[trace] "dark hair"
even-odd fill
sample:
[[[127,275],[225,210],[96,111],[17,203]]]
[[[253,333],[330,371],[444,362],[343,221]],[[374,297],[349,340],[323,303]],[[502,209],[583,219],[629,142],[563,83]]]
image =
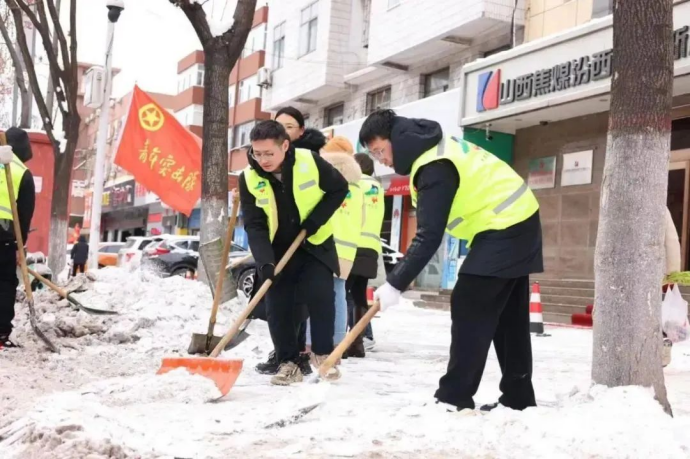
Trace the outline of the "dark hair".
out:
[[[362,173],[370,176],[374,174],[374,163],[372,159],[368,154],[364,153],[358,153],[354,155],[354,158],[360,167]]]
[[[380,138],[384,140],[390,140],[393,123],[396,113],[390,109],[381,109],[375,111],[367,117],[360,130],[359,137],[360,143],[365,146],[366,146],[376,138]]]
[[[256,124],[256,125],[252,130],[250,134],[250,141],[266,140],[269,139],[274,140],[278,143],[282,143],[286,140],[290,140],[288,133],[281,124],[273,120],[265,120]]]
[[[33,157],[32,148],[29,137],[26,131],[23,129],[15,127],[10,127],[5,133],[7,144],[11,146],[15,155],[24,163],[28,162]]]
[[[305,120],[303,114],[297,109],[291,106],[289,106],[279,110],[275,116],[276,120],[280,115],[285,114],[295,119],[298,123],[300,128],[305,128]]]

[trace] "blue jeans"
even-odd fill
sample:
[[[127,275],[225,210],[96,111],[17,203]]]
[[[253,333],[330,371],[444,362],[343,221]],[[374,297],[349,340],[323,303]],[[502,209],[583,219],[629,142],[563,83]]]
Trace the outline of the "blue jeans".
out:
[[[333,343],[335,347],[343,340],[347,333],[348,317],[348,312],[346,296],[346,282],[344,279],[334,278],[335,308],[335,317]],[[307,319],[307,328],[306,339],[307,345],[311,345],[311,334],[310,321]]]

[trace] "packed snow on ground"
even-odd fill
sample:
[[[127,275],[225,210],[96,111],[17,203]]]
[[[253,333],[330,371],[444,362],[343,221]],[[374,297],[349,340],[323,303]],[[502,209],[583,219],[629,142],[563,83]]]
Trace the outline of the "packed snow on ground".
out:
[[[255,373],[253,368],[272,348],[264,322],[252,322],[249,339],[222,357],[244,359],[244,369],[232,391],[222,399],[211,380],[179,370],[160,376],[154,375],[163,357],[184,353],[192,332],[204,332],[211,302],[208,286],[178,278],[160,279],[141,273],[107,269],[98,272],[98,280],[79,298],[88,305],[118,310],[120,316],[104,318],[73,311],[46,292],[36,298],[42,327],[63,351],[60,355],[50,354],[32,336],[22,309],[18,315],[18,339],[26,348],[0,353],[0,457],[4,459],[161,458],[225,458],[229,457],[300,458],[360,457],[369,458],[463,458],[490,457],[609,458],[690,458],[690,345],[675,345],[672,364],[664,371],[675,418],[666,416],[647,389],[633,387],[612,389],[590,386],[591,330],[549,327],[550,337],[534,338],[534,381],[540,407],[519,412],[499,408],[484,416],[466,416],[438,411],[430,401],[447,363],[450,322],[449,313],[415,308],[408,302],[392,308],[373,322],[378,347],[363,360],[347,359],[342,364],[343,379],[334,383],[298,384],[286,388],[269,386],[269,377]],[[480,404],[497,400],[500,371],[492,352],[476,401]],[[218,335],[241,306],[241,301],[223,306],[224,314],[219,318]],[[317,407],[295,421],[294,416],[321,402]]]

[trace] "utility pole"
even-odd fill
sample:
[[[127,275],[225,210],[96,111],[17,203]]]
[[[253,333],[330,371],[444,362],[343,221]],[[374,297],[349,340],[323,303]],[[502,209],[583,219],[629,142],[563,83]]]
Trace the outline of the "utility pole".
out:
[[[108,22],[105,59],[104,86],[104,92],[101,104],[94,178],[92,209],[89,244],[89,269],[97,270],[98,266],[98,251],[100,243],[102,200],[104,180],[105,158],[106,153],[109,118],[110,99],[112,90],[112,55],[115,29],[115,25],[124,9],[124,0],[108,0],[106,4],[108,11]]]

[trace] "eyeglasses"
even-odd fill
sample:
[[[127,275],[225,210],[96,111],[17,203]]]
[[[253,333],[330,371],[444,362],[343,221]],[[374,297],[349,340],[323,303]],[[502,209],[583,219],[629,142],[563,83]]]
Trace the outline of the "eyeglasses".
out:
[[[378,149],[371,150],[371,149],[368,150],[371,155],[376,159],[381,159],[382,155],[383,157],[384,149],[382,148]]]
[[[259,161],[266,160],[270,160],[274,157],[274,153],[260,153],[258,154],[254,152],[251,152],[250,155],[254,160]]]

